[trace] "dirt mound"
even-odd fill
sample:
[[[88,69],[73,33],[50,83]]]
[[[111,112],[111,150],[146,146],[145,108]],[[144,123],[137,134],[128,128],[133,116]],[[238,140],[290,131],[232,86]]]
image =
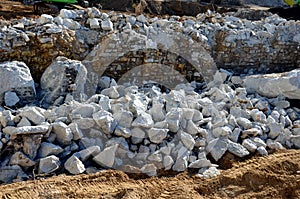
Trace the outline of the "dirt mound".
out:
[[[18,19],[23,18],[21,17],[33,18],[37,18],[40,16],[35,15],[33,11],[33,6],[29,5],[25,5],[20,2],[15,2],[7,0],[0,0],[0,19],[10,20],[15,18]]]
[[[182,173],[169,177],[157,177],[133,179],[123,172],[110,170],[88,175],[68,176],[62,175],[50,178],[16,183],[1,186],[0,198],[104,198],[234,198],[300,198],[300,150],[282,150],[266,157],[255,157],[249,160],[235,164],[232,168],[222,171],[220,176],[212,179],[205,179],[186,173]]]

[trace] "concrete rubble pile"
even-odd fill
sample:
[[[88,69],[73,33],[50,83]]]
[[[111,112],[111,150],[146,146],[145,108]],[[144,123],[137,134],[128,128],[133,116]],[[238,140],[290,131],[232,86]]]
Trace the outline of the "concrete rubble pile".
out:
[[[263,18],[261,20],[253,21],[242,18],[235,17],[234,13],[228,14],[220,14],[209,11],[206,13],[200,13],[196,17],[186,16],[171,16],[150,18],[142,14],[137,16],[115,12],[106,13],[94,7],[83,10],[68,10],[62,9],[59,15],[55,17],[44,14],[37,20],[23,18],[10,21],[6,21],[0,20],[0,60],[5,61],[14,60],[23,61],[29,66],[35,79],[38,80],[43,71],[49,66],[54,58],[58,56],[63,56],[82,61],[86,56],[99,42],[104,37],[116,32],[120,32],[128,30],[133,30],[144,36],[151,34],[158,34],[161,32],[170,32],[175,31],[183,34],[197,42],[198,41],[206,42],[218,67],[235,70],[240,73],[277,71],[290,69],[296,65],[300,64],[298,57],[300,56],[299,46],[300,38],[300,22],[291,20],[290,21],[269,13],[269,17]]]
[[[266,155],[273,150],[285,148],[300,148],[300,108],[293,106],[293,100],[300,100],[299,68],[283,73],[268,75],[253,75],[242,77],[222,69],[215,74],[214,79],[203,87],[203,82],[194,82],[178,85],[169,92],[164,92],[155,86],[142,88],[129,83],[119,84],[113,79],[106,76],[101,77],[94,87],[92,95],[87,95],[89,72],[82,61],[95,48],[101,46],[101,40],[106,37],[112,37],[119,32],[134,31],[143,38],[151,34],[178,32],[188,37],[193,45],[201,44],[203,48],[209,50],[218,67],[232,68],[234,72],[258,72],[277,71],[276,67],[288,69],[299,65],[300,27],[299,21],[288,21],[274,15],[258,21],[251,21],[232,16],[209,12],[193,17],[185,17],[171,16],[163,18],[149,18],[144,15],[135,16],[116,12],[105,13],[95,8],[88,8],[84,10],[62,10],[57,18],[44,14],[37,20],[23,18],[10,21],[0,21],[0,70],[0,182],[6,183],[65,173],[72,174],[91,173],[110,168],[132,173],[154,176],[165,170],[180,172],[190,169],[197,170],[200,176],[207,178],[219,175],[218,163],[227,152],[241,158],[247,158],[255,154]]]
[[[219,70],[214,77],[214,81],[208,83],[206,88],[200,92],[193,91],[199,86],[196,82],[179,85],[168,93],[162,92],[155,86],[142,89],[130,84],[118,85],[113,79],[102,77],[102,84],[106,86],[102,91],[86,100],[80,101],[76,92],[58,92],[64,85],[64,81],[59,82],[55,85],[46,85],[47,81],[43,82],[44,96],[49,97],[48,103],[53,104],[47,109],[31,104],[17,110],[9,109],[16,106],[8,96],[4,102],[7,108],[1,107],[0,118],[0,180],[5,183],[29,179],[34,177],[64,173],[72,174],[91,173],[110,168],[121,170],[130,173],[136,173],[154,176],[165,169],[180,172],[190,169],[198,170],[198,175],[208,178],[219,175],[218,162],[227,152],[241,158],[246,158],[254,154],[267,155],[269,151],[286,148],[300,148],[300,109],[292,107],[288,99],[282,95],[265,97],[242,86],[243,82],[251,81],[258,76],[250,76],[243,79],[224,70]],[[52,63],[57,65],[63,60],[69,64],[71,68],[82,71],[82,84],[84,84],[84,69],[80,62],[60,58]],[[50,67],[43,76],[55,76],[55,72]],[[286,77],[279,73],[276,79],[294,77],[290,74]],[[293,70],[291,74],[299,74],[299,70]],[[8,62],[4,65],[13,65],[17,62]],[[22,71],[25,65],[17,63]],[[12,94],[17,92],[7,91],[4,95]],[[59,96],[57,101],[54,96]],[[20,85],[29,86],[25,83]]]

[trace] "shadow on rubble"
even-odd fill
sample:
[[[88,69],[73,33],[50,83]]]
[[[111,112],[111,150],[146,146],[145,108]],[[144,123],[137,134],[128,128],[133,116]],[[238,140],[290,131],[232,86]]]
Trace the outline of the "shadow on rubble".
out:
[[[278,14],[280,17],[290,20],[300,20],[300,6],[296,7],[288,8],[278,7],[270,8],[269,11],[270,12],[274,14]]]

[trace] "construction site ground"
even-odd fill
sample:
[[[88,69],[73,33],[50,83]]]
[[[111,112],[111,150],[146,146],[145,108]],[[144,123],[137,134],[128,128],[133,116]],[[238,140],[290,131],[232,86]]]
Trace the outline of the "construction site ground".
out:
[[[149,177],[132,175],[128,175],[121,171],[109,170],[87,175],[87,174],[72,176],[61,175],[44,179],[33,180],[9,184],[0,186],[0,198],[94,198],[195,198],[259,198],[284,198],[288,199],[295,198],[300,198],[300,150],[282,150],[265,157],[254,157],[248,160],[239,162],[234,162],[228,154],[220,167],[232,167],[221,171],[221,175],[211,179],[205,179],[193,174],[187,172],[176,174],[163,174],[157,177]]]
[[[238,160],[228,153],[220,163],[221,175],[211,179],[205,179],[198,176],[191,172],[173,173],[163,172],[157,177],[149,177],[131,174],[127,174],[121,171],[110,170],[99,172],[95,174],[87,174],[72,176],[61,175],[57,176],[14,183],[4,185],[0,185],[0,198],[96,198],[274,198],[300,198],[300,150],[282,150],[265,157],[256,156],[246,160]],[[28,17],[37,18],[38,16],[33,13],[33,7],[20,4],[22,3],[4,0],[0,0],[0,19],[10,20],[16,18]]]

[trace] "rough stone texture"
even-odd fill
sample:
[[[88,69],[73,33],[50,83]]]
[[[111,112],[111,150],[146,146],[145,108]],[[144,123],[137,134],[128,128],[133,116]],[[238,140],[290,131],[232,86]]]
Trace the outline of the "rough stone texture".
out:
[[[53,123],[52,126],[53,131],[56,135],[56,139],[62,146],[70,144],[73,138],[73,135],[71,130],[67,125],[62,122],[56,122],[58,123]]]
[[[39,168],[38,172],[41,174],[45,173],[46,174],[53,172],[59,168],[60,164],[59,158],[53,155],[43,158],[41,158],[39,162]]]
[[[23,151],[27,156],[33,160],[35,159],[38,153],[38,149],[40,148],[43,136],[42,134],[38,134],[36,135],[32,135],[22,136],[23,138]]]
[[[45,117],[34,107],[28,107],[19,114],[20,116],[25,117],[31,122],[36,125],[39,125],[43,123],[44,121],[45,123]]]
[[[11,166],[7,166],[0,168],[0,181],[6,183],[10,183],[19,176],[20,176],[25,173],[23,172],[21,167],[17,165],[13,165]]]
[[[3,129],[3,133],[8,134],[11,136],[23,135],[40,134],[44,134],[49,130],[49,126],[47,125],[39,125],[37,126],[32,126],[16,127],[12,127],[10,126]]]
[[[66,170],[72,174],[78,174],[82,173],[86,170],[84,165],[83,164],[77,157],[73,155],[74,156],[72,156],[65,162],[64,166]]]
[[[154,143],[158,144],[162,142],[165,137],[166,139],[167,133],[170,130],[166,129],[160,129],[156,128],[152,128],[147,131],[150,141]]]
[[[33,102],[31,101],[35,100],[36,94],[34,83],[29,69],[25,63],[23,62],[15,61],[11,61],[13,62],[6,62],[0,63],[0,73],[1,79],[0,86],[1,84],[0,93],[0,104],[4,103],[3,102],[5,93],[9,91],[14,92],[17,94],[18,98],[22,100],[23,103]]]
[[[38,109],[26,115],[26,108],[15,111],[0,107],[0,132],[2,147],[7,147],[8,155],[0,158],[1,169],[18,160],[14,154],[22,154],[30,159],[39,163],[39,168],[46,162],[46,173],[58,170],[59,161],[65,162],[71,157],[68,163],[74,161],[79,164],[65,166],[73,173],[81,173],[83,168],[79,161],[88,166],[97,164],[97,169],[108,168],[126,168],[131,171],[155,176],[160,169],[183,171],[189,168],[197,168],[204,177],[212,177],[219,173],[207,158],[211,157],[217,162],[227,150],[241,158],[256,153],[267,155],[269,149],[290,148],[299,148],[299,110],[283,96],[267,99],[240,87],[242,82],[243,76],[232,81],[232,75],[238,72],[265,73],[271,70],[286,70],[299,64],[299,23],[295,21],[287,21],[276,16],[268,17],[254,22],[236,17],[210,12],[193,17],[168,16],[163,19],[157,18],[149,18],[145,15],[130,16],[119,13],[101,13],[96,7],[79,11],[61,11],[60,17],[43,16],[38,20],[22,19],[7,23],[0,31],[0,60],[25,60],[35,73],[49,65],[54,57],[63,56],[70,58],[83,60],[89,72],[87,81],[76,80],[78,76],[74,68],[82,66],[80,62],[60,58],[65,65],[60,68],[66,70],[54,76],[53,80],[57,77],[61,84],[52,87],[60,92],[49,104],[49,110]],[[44,153],[45,158],[37,156],[38,150],[41,142],[61,145],[64,149],[54,146],[50,149],[53,153]],[[109,30],[91,30],[89,20],[96,19],[100,22],[109,21]],[[22,164],[17,172],[24,170],[27,175],[32,175],[33,168]],[[153,81],[164,86],[162,90],[175,87],[168,93],[160,92],[158,87],[152,87]],[[222,69],[214,75],[215,66],[214,59],[219,67],[231,68],[230,73]],[[128,82],[146,85],[142,88],[128,84],[118,85],[112,77],[120,83]],[[78,91],[92,96],[87,100],[84,96],[76,97]],[[204,80],[210,80],[213,76],[215,81],[207,85],[200,83]],[[79,87],[84,88],[67,93],[66,89]],[[70,71],[68,63],[77,63]],[[287,73],[273,76],[278,78],[285,77]],[[286,84],[295,86],[294,80]],[[41,97],[49,92],[45,88]],[[91,168],[87,173],[96,170]],[[35,102],[40,105],[40,101]]]
[[[42,142],[38,152],[38,156],[41,158],[44,158],[50,155],[57,155],[61,153],[62,151],[63,153],[63,148],[60,147],[60,146],[52,144],[53,143]]]
[[[148,45],[143,45],[142,49],[136,49],[134,44],[130,50],[138,53],[142,51],[146,52],[147,58],[154,57],[147,49],[151,45],[152,41],[164,44],[168,41],[162,36],[181,34],[187,39],[180,40],[192,42],[192,46],[202,46],[207,49],[208,55],[212,56],[218,67],[224,67],[239,72],[265,73],[271,70],[284,71],[288,70],[299,64],[299,50],[299,23],[295,21],[288,21],[275,15],[264,17],[254,22],[249,20],[212,12],[198,14],[200,10],[196,9],[197,17],[182,17],[174,16],[165,19],[155,18],[139,21],[133,16],[120,15],[117,20],[111,20],[114,26],[109,25],[109,29],[113,29],[121,32],[132,31],[139,35],[148,37]],[[36,80],[58,55],[74,59],[81,60],[85,59],[86,55],[101,41],[99,48],[106,46],[114,52],[115,48],[112,42],[106,42],[110,40],[120,41],[110,31],[106,31],[90,29],[89,20],[98,19],[104,21],[114,18],[115,13],[106,14],[100,12],[97,8],[73,11],[66,10],[52,20],[51,17],[43,15],[42,19],[34,20],[23,19],[18,23],[6,22],[10,25],[1,31],[4,38],[0,45],[1,55],[0,59],[4,61],[13,60],[21,60],[28,64]],[[128,66],[133,67],[143,65],[132,59],[141,60],[139,55],[135,55],[126,50],[114,53],[118,55],[109,61],[102,61],[114,72],[118,64],[127,71],[131,69],[124,66],[125,58],[131,62]],[[198,65],[190,61],[189,57],[203,57],[195,55],[202,50],[186,50],[187,56],[178,51],[174,52],[175,57],[180,56],[189,62],[178,60],[177,72],[184,65],[198,67]],[[185,8],[190,11],[195,8],[196,2],[185,2],[193,5]],[[126,38],[127,33],[119,33],[126,36],[120,40],[126,42],[133,37]],[[175,48],[169,45],[165,52],[171,53]],[[192,47],[184,42],[178,42],[173,43],[182,43],[184,47]],[[110,34],[113,38],[99,39]],[[173,1],[174,5],[178,8],[179,1]],[[168,79],[173,79],[180,76],[174,75]],[[156,60],[150,62],[155,67]],[[121,49],[125,46],[116,44]],[[200,73],[206,71],[201,69],[199,64]],[[43,20],[47,25],[38,22]],[[114,54],[108,51],[103,54]],[[127,43],[135,43],[135,39]],[[91,52],[90,58],[95,57]],[[241,12],[235,14],[242,16]],[[18,24],[24,25],[17,28]],[[158,36],[160,40],[154,39]],[[171,60],[172,66],[175,62]]]
[[[80,158],[82,161],[86,161],[88,158],[93,157],[99,154],[101,150],[99,146],[92,146],[90,147],[89,147],[85,149],[78,152],[78,154]]]
[[[21,152],[17,152],[14,154],[13,155],[10,160],[10,164],[13,165],[18,165],[24,167],[30,167],[35,165],[36,163],[33,161],[28,157],[26,157],[26,155]]]
[[[115,129],[117,124],[116,120],[112,117],[112,114],[106,111],[102,110],[93,114],[93,118],[99,126],[102,129],[104,133],[109,134],[113,133],[113,132]]]
[[[93,159],[96,163],[104,167],[108,168],[112,168],[114,164],[115,160],[115,154],[118,147],[118,145],[116,144],[106,148],[96,156]]]
[[[16,93],[16,92],[7,91],[6,93],[5,91],[4,99],[5,105],[8,106],[15,106],[20,100]]]
[[[85,93],[84,86],[86,81],[87,71],[84,65],[82,65],[80,61],[70,60],[64,57],[57,57],[47,69],[46,69],[41,78],[41,87],[45,92],[45,97],[46,103],[53,103],[58,97],[63,96],[65,97],[67,94],[71,94],[75,100],[81,101],[84,97]]]
[[[247,88],[248,92],[256,92],[263,96],[269,97],[270,98],[274,97],[281,96],[281,95],[291,99],[300,99],[300,84],[299,80],[300,76],[300,69],[296,69],[289,72],[283,73],[264,75],[259,75],[247,76],[244,81],[243,85]]]
[[[224,155],[228,148],[228,144],[227,141],[222,139],[217,138],[215,139],[210,141],[207,146],[206,151],[211,154],[215,161],[217,161]]]
[[[157,174],[157,169],[154,164],[146,164],[148,165],[144,165],[141,169],[141,172],[147,174],[149,176],[156,176]]]
[[[150,63],[154,59],[162,59],[158,57],[154,57],[155,50],[153,54],[151,49],[159,48],[164,51],[174,53],[175,57],[179,55],[185,58],[186,62],[189,62],[193,68],[193,75],[196,77],[200,73],[205,79],[209,80],[216,71],[216,67],[207,50],[207,44],[200,45],[193,42],[184,35],[176,32],[162,32],[158,35],[149,32],[148,38],[134,31],[128,30],[121,33],[111,35],[107,38],[102,43],[95,47],[93,51],[87,56],[83,63],[87,67],[89,80],[86,86],[86,91],[89,96],[95,93],[97,84],[101,75],[112,76],[109,74],[113,74],[117,81],[128,71],[128,67],[124,70],[118,72],[117,77],[113,70],[114,66],[114,61],[132,51],[144,51],[148,54]],[[175,73],[167,76],[158,76],[158,74],[163,74],[162,67],[154,63],[153,68],[149,65],[146,65],[139,70],[130,72],[130,79],[126,77],[126,81],[134,82],[136,77],[148,80],[149,75],[147,71],[153,71],[153,69],[157,70],[152,80],[168,87],[174,88],[176,85],[172,84],[173,81],[181,77]],[[132,62],[130,65],[131,68],[136,67],[138,62]],[[120,60],[120,63],[128,61],[125,55],[125,58]],[[178,50],[186,48],[186,46],[190,47],[188,51]],[[185,67],[180,63],[176,64],[180,67]],[[145,73],[139,73],[144,70],[145,68]],[[186,52],[194,52],[190,53],[183,54]],[[118,44],[122,41],[122,45]],[[166,63],[165,65],[170,65]]]
[[[229,140],[228,143],[228,151],[239,157],[243,157],[246,156],[250,154],[245,147],[237,143],[235,143]]]

